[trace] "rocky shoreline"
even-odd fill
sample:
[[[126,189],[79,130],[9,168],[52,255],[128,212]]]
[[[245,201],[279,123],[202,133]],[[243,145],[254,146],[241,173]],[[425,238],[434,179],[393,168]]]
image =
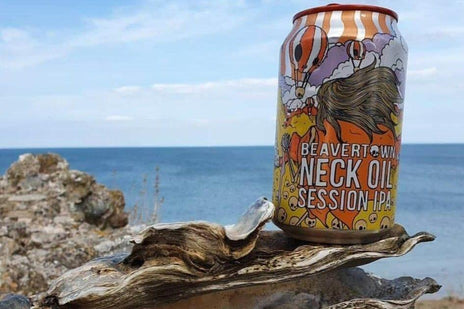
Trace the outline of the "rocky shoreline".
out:
[[[68,162],[57,154],[25,154],[20,156],[0,179],[0,309],[18,309],[29,308],[43,298],[51,282],[69,270],[74,269],[95,258],[131,251],[133,244],[129,241],[146,226],[129,226],[123,193],[118,190],[113,190],[97,183],[94,177],[84,172],[70,169]],[[446,298],[441,300],[432,300],[420,301],[416,303],[417,308],[461,308],[464,304],[462,300],[455,298]]]
[[[0,177],[0,300],[2,294],[11,293],[24,295],[35,301],[47,289],[50,282],[68,270],[75,268],[96,257],[108,255],[130,250],[129,238],[141,228],[128,226],[128,214],[124,211],[125,203],[123,193],[118,190],[111,190],[103,185],[97,183],[94,177],[84,172],[70,169],[68,162],[57,154],[24,154],[19,157],[18,161],[13,163],[4,175]]]

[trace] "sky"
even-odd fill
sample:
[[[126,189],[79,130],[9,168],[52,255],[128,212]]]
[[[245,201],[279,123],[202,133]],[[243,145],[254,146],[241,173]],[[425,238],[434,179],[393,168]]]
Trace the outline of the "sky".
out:
[[[269,0],[255,1],[141,1],[0,0],[0,148],[51,147],[178,146],[272,145],[274,141],[277,92],[278,57],[280,45],[291,28],[293,14],[313,6],[326,5],[326,1]],[[462,101],[464,58],[464,0],[446,1],[371,1],[356,2],[389,7],[399,14],[399,28],[408,43],[409,53],[403,132],[403,143],[464,143],[464,105]]]

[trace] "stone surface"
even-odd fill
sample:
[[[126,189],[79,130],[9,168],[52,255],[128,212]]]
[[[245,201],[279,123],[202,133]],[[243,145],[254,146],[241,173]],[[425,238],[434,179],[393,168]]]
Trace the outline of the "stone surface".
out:
[[[118,190],[111,190],[96,182],[93,176],[77,170],[70,170],[68,162],[57,154],[25,154],[20,156],[0,179],[0,293],[18,293],[29,296],[46,291],[50,281],[66,271],[79,266],[97,256],[102,256],[130,249],[129,235],[133,234],[131,228],[127,227],[128,217],[124,210],[125,204],[123,194]]]
[[[32,305],[29,299],[23,296],[14,294],[6,294],[5,296],[1,297],[0,298],[0,309],[29,309]]]

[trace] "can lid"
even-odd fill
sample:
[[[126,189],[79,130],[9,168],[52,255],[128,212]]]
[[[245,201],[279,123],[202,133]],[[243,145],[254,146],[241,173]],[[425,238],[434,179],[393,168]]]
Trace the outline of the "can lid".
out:
[[[398,14],[392,10],[382,7],[370,5],[356,4],[342,4],[332,3],[325,6],[316,7],[308,9],[302,11],[297,13],[293,18],[293,23],[297,19],[305,15],[313,14],[321,12],[334,11],[344,11],[361,10],[377,12],[389,15],[396,19],[398,22]]]

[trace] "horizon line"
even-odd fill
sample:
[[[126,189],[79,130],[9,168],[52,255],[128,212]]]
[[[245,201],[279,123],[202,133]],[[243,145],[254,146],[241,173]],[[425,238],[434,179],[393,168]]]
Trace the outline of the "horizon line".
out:
[[[123,148],[127,149],[142,148],[230,148],[263,147],[275,147],[271,143],[266,145],[180,145],[158,146],[98,146],[43,146],[21,147],[0,147],[0,151],[3,150],[29,150],[54,149],[115,149],[119,149]],[[464,142],[408,142],[406,143],[402,143],[402,145],[464,145]]]

